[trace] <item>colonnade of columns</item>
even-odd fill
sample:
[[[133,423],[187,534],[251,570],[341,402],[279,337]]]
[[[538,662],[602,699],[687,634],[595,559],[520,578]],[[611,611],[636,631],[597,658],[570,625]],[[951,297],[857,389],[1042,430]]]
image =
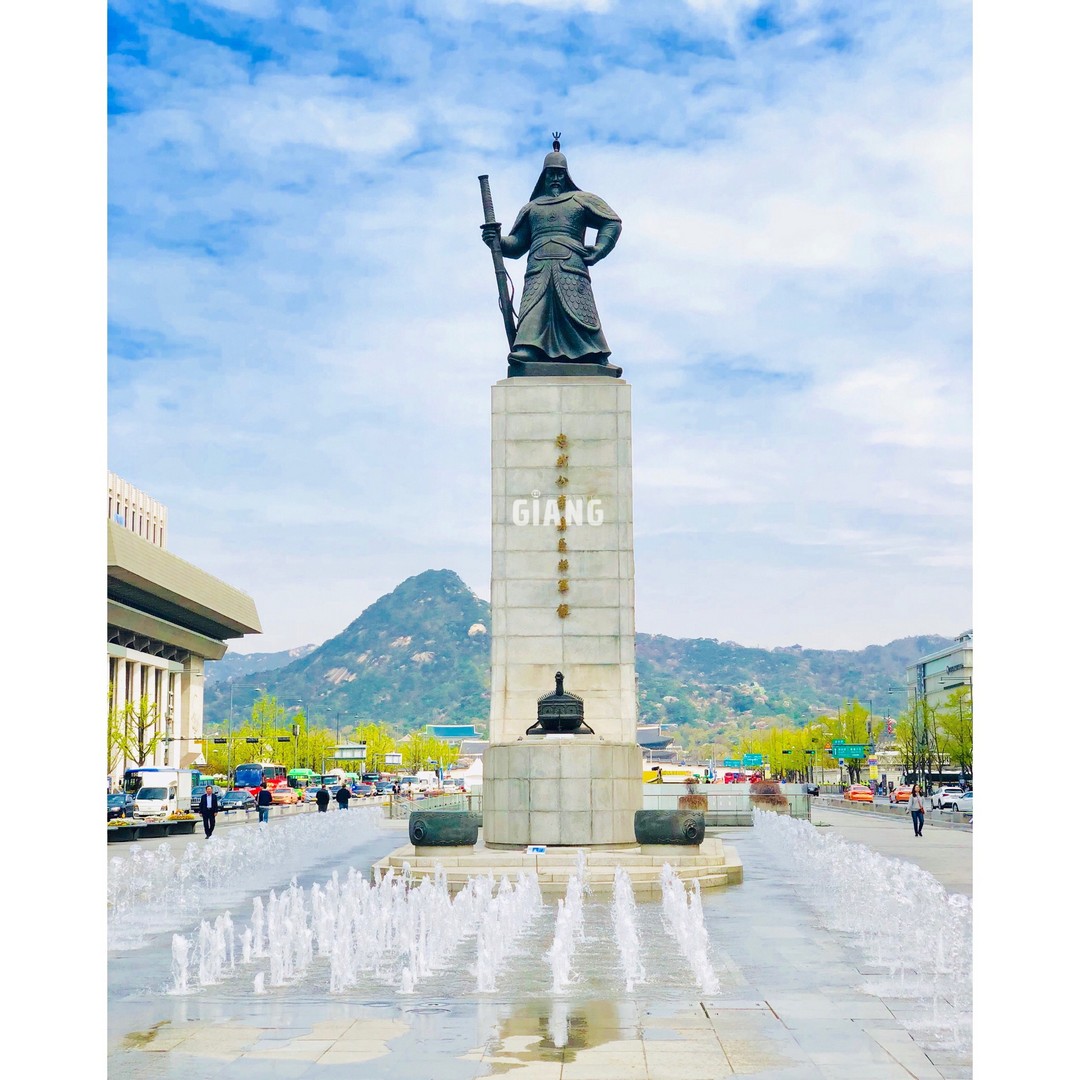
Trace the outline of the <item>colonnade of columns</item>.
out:
[[[203,658],[190,655],[181,662],[111,644],[108,651],[110,707],[109,774],[111,786],[116,786],[122,778],[125,769],[141,764],[145,766],[190,768],[201,755],[203,693]],[[139,763],[140,751],[146,755]]]

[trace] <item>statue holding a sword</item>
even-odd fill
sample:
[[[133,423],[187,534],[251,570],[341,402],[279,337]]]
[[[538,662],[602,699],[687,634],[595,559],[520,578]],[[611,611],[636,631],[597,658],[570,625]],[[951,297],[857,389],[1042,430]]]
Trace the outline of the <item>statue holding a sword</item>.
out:
[[[545,157],[544,167],[527,205],[520,211],[508,236],[502,238],[500,225],[495,219],[487,175],[479,177],[485,214],[482,237],[492,254],[499,291],[499,302],[510,347],[508,376],[579,375],[621,376],[623,370],[609,363],[610,350],[596,313],[589,268],[612,251],[622,230],[621,219],[599,196],[579,190],[569,176],[566,157],[560,152],[559,133],[555,133],[552,152]],[[523,289],[515,322],[509,283],[502,258],[518,258],[528,253]],[[586,229],[596,230],[595,243],[585,244]]]

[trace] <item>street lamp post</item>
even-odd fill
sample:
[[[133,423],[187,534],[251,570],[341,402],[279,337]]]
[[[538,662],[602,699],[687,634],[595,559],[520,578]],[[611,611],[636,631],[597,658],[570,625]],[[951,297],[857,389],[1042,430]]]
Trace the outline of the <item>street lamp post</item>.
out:
[[[230,783],[232,774],[232,749],[233,727],[234,687],[232,679],[230,677],[230,706],[229,713],[227,753],[227,767],[226,782]]]

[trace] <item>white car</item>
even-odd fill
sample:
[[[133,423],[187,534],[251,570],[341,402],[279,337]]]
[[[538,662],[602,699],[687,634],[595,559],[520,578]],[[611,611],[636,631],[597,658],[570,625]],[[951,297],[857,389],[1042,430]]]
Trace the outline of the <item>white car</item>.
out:
[[[973,791],[968,791],[960,794],[950,796],[944,799],[942,803],[942,808],[969,814],[973,814]]]
[[[931,795],[931,806],[935,809],[941,809],[955,800],[959,799],[963,793],[963,789],[957,785],[944,785]]]

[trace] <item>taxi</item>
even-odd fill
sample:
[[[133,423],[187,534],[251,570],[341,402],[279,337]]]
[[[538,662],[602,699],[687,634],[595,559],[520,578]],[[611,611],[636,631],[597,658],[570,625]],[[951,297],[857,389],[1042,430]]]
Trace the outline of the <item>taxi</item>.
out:
[[[843,797],[845,801],[873,803],[874,797],[870,788],[864,785],[853,785],[844,792]]]
[[[913,785],[902,785],[897,787],[890,794],[890,803],[896,804],[901,803],[906,803],[910,801]]]

